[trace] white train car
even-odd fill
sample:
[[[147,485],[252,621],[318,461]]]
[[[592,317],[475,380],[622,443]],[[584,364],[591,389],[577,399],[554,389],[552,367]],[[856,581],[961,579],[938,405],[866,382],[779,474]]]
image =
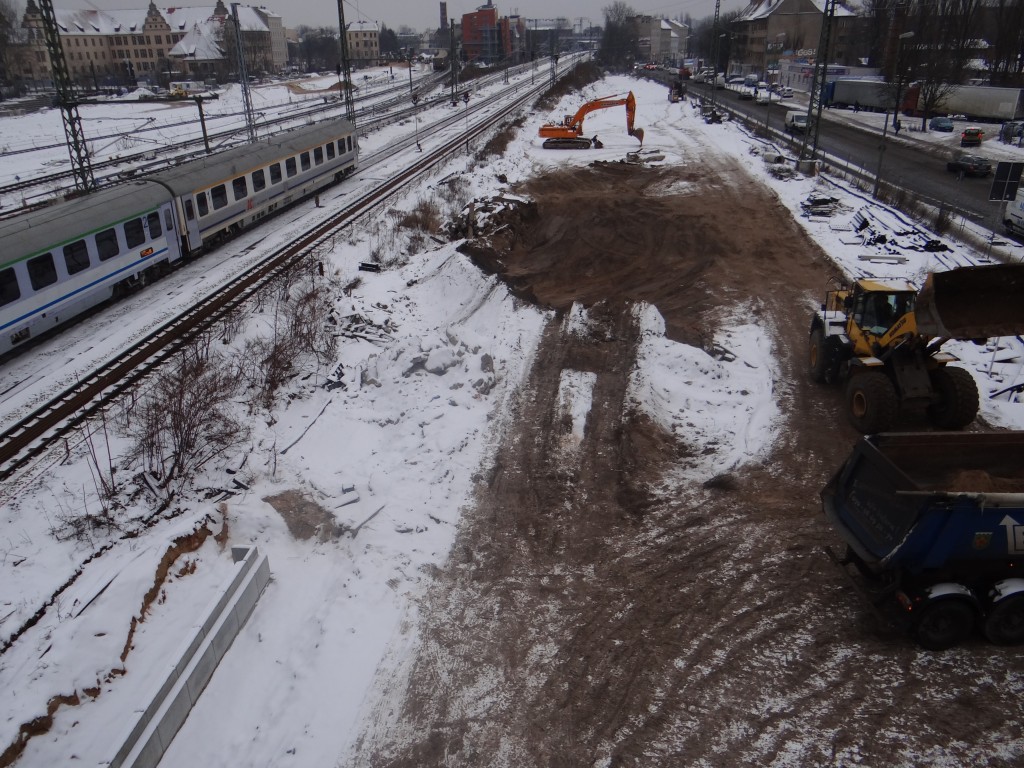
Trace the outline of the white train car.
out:
[[[183,258],[195,256],[232,234],[349,175],[356,167],[358,148],[354,125],[344,120],[333,120],[280,134],[151,175],[123,185],[102,190],[0,222],[0,357],[119,294],[145,285]]]

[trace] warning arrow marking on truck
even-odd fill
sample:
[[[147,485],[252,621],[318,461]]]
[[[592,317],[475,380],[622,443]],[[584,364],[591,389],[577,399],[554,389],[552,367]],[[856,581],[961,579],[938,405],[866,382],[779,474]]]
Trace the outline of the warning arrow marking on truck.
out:
[[[1024,525],[1020,525],[1011,517],[1007,515],[1002,520],[1000,524],[1006,527],[1007,535],[1007,546],[1009,554],[1024,554]]]

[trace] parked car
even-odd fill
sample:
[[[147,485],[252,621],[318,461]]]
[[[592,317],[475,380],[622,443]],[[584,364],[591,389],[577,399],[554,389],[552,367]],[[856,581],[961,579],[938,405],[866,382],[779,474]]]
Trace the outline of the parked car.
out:
[[[738,90],[738,98],[741,100],[751,100],[754,98],[754,94],[753,89],[745,86],[741,86]]]
[[[779,86],[776,90],[780,98],[793,98],[793,89],[789,86]]]
[[[741,76],[734,76],[727,79],[727,84],[734,85],[743,84],[745,79]]]
[[[929,121],[928,126],[929,130],[944,132],[952,132],[954,129],[953,121],[947,117],[934,117]]]
[[[981,156],[968,154],[963,154],[947,163],[947,171],[969,176],[988,176],[992,171],[992,163],[986,158]]]
[[[981,128],[972,126],[964,129],[961,136],[961,146],[980,146],[982,143],[984,132]]]

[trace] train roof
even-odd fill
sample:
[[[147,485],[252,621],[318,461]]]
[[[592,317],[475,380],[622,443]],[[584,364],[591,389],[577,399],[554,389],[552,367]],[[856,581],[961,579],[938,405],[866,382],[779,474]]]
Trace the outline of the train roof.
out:
[[[296,154],[344,134],[351,130],[351,123],[344,119],[334,119],[277,133],[254,144],[247,144],[150,174],[145,177],[165,183],[178,194],[206,188],[287,156]]]
[[[177,195],[208,187],[285,156],[298,153],[345,133],[351,128],[351,123],[343,119],[334,119],[278,133],[256,143],[236,147],[69,200],[62,201],[0,222],[0,240],[3,244],[0,269],[33,254],[45,251],[153,210],[169,199],[171,189]]]
[[[168,199],[169,193],[157,185],[149,183],[131,182],[95,191],[92,193],[44,207],[0,222],[0,240],[3,244],[1,268],[30,255],[63,245],[91,232],[107,228],[118,222],[138,216],[157,207],[160,202]]]

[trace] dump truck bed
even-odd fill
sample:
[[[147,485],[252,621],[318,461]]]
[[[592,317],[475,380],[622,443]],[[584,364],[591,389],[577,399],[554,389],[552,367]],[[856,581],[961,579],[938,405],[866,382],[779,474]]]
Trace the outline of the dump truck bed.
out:
[[[1020,558],[1024,566],[1024,432],[966,433],[932,433],[882,434],[865,437],[855,445],[850,457],[822,491],[825,515],[867,569],[880,572],[896,567],[916,571],[943,567],[951,561],[982,561],[990,559]]]

